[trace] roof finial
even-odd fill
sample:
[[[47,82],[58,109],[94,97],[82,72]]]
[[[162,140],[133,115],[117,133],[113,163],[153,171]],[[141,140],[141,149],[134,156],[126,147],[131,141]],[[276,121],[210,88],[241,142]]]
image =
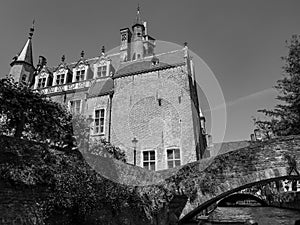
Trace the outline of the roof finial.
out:
[[[140,24],[141,23],[140,14],[140,6],[138,2],[137,12],[136,19],[136,23]]]
[[[32,26],[30,29],[29,35],[29,39],[31,39],[33,35],[34,29],[34,27],[35,19],[33,19]]]
[[[62,55],[62,56],[61,60],[63,64],[65,61],[65,55]]]
[[[81,58],[84,58],[84,54],[85,54],[83,50],[81,52]]]
[[[105,53],[105,46],[103,44],[101,51],[102,55],[106,54]]]
[[[184,47],[187,47],[188,43],[186,42],[184,42]]]

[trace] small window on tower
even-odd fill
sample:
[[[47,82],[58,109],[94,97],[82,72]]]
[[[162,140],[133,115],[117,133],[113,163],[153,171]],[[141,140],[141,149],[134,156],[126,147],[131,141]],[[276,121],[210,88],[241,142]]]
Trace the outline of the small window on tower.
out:
[[[22,82],[26,82],[26,75],[24,75],[26,74],[22,75]]]
[[[126,34],[122,34],[121,37],[121,41],[126,41],[127,39],[127,35]]]

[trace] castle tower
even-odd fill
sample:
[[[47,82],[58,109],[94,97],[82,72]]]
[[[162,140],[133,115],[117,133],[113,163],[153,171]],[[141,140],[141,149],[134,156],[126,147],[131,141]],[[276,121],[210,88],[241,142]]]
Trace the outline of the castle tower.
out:
[[[11,67],[9,74],[10,75],[14,77],[15,81],[20,82],[24,82],[28,84],[32,82],[33,78],[33,74],[35,70],[33,63],[32,42],[32,38],[34,30],[34,26],[32,25],[30,29],[29,36],[27,41],[22,49],[19,54],[16,55],[10,65]]]
[[[139,5],[137,9],[136,22],[132,27],[133,34],[132,39],[132,55],[131,59],[134,60],[140,59],[144,57],[144,51],[143,40],[145,29],[140,17],[140,10]]]

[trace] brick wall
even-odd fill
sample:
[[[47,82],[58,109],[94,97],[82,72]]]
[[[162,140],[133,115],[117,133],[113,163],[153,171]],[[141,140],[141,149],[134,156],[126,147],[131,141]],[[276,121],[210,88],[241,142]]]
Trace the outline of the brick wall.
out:
[[[167,69],[130,76],[115,79],[115,91],[112,103],[112,143],[123,148],[127,153],[128,162],[133,163],[133,147],[132,140],[135,136],[138,140],[137,147],[137,165],[142,166],[142,152],[145,150],[155,150],[157,162],[156,170],[167,169],[166,154],[166,149],[176,147],[181,149],[181,164],[185,164],[196,160],[195,141],[196,137],[194,131],[189,81],[185,66],[179,66],[175,68]]]

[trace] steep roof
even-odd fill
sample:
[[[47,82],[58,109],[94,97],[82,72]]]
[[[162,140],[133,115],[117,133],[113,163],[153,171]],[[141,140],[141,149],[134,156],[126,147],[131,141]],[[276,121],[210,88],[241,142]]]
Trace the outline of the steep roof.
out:
[[[24,62],[28,64],[33,66],[33,60],[32,47],[32,43],[31,38],[28,38],[28,39],[24,46],[20,52],[15,59],[16,60],[11,63],[13,63],[17,61],[18,62]]]
[[[146,57],[140,60],[121,63],[119,68],[114,75],[114,78],[122,77],[127,75],[131,75],[136,73],[147,72],[153,70],[161,69],[164,68],[180,64],[185,63],[184,53],[184,49],[179,49],[181,50],[176,50],[169,52],[151,56]],[[157,65],[153,65],[152,60],[154,57],[158,59],[159,63]]]
[[[114,88],[114,84],[112,79],[110,78],[106,78],[108,79],[100,79],[93,83],[91,87],[89,89],[88,93],[89,97],[95,97],[99,96],[106,95],[113,92]]]

